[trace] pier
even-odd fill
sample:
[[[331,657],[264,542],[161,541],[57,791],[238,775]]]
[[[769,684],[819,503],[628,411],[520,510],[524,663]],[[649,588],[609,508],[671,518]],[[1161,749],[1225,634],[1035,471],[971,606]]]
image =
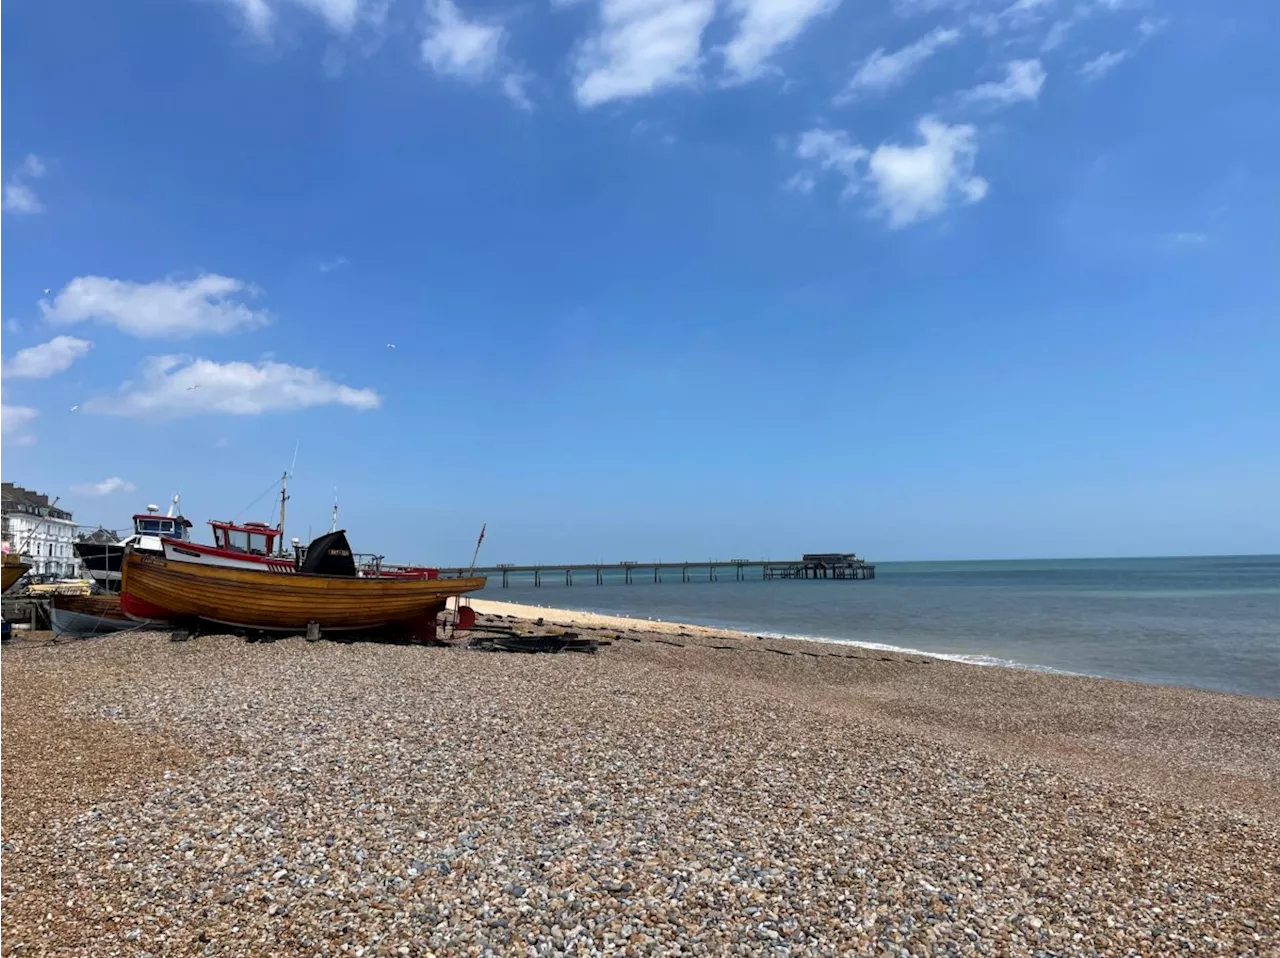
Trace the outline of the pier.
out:
[[[474,574],[501,579],[501,588],[508,588],[513,579],[541,587],[546,576],[558,581],[562,577],[565,586],[575,585],[575,574],[580,582],[590,576],[596,585],[604,585],[607,577],[627,585],[649,581],[660,583],[679,575],[681,582],[726,580],[745,581],[750,578],[771,579],[822,579],[851,581],[875,579],[875,566],[851,553],[814,553],[791,560],[767,560],[745,559],[663,562],[626,561],[615,563],[593,563],[525,565],[505,564],[475,568]],[[467,575],[470,570],[465,567],[439,569],[440,575],[449,577]]]

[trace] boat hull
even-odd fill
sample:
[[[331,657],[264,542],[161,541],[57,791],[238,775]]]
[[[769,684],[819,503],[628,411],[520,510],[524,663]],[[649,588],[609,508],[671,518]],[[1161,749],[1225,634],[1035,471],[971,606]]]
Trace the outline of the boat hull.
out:
[[[82,596],[66,595],[56,595],[51,599],[50,616],[53,630],[59,634],[82,635],[105,634],[138,627],[139,623],[129,618],[122,610],[119,594],[112,593]]]
[[[163,619],[174,624],[195,620],[247,629],[298,632],[314,623],[322,630],[371,631],[407,623],[430,622],[433,632],[435,615],[442,610],[448,598],[484,588],[484,577],[449,579],[411,580],[332,576],[301,573],[286,575],[267,571],[198,564],[129,552],[123,562],[122,610],[132,618]]]
[[[109,543],[78,543],[73,544],[75,555],[79,558],[87,573],[92,579],[105,587],[116,590],[121,577],[121,565],[125,549],[124,545]]]
[[[8,592],[31,567],[28,563],[17,561],[12,561],[6,556],[2,569],[2,579],[0,591]]]

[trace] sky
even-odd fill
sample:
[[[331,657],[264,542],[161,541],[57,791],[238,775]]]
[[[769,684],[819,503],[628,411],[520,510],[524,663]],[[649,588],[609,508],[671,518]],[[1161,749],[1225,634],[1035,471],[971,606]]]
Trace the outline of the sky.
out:
[[[274,482],[292,466],[287,535],[302,538],[327,530],[335,497],[355,548],[407,562],[464,563],[487,522],[481,563],[787,557],[806,551],[853,551],[878,560],[1280,552],[1280,50],[1280,6],[1261,0],[1222,4],[1150,0],[130,0],[111,3],[53,1],[4,4],[2,181],[3,478],[53,495],[84,524],[126,528],[131,514],[177,493],[205,542],[207,518],[271,519]]]

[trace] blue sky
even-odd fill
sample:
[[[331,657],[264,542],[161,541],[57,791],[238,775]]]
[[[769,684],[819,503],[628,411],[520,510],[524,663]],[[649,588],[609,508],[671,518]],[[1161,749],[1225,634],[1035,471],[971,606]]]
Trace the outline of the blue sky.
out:
[[[82,522],[121,526],[136,509],[180,491],[189,517],[267,517],[267,502],[241,512],[298,453],[289,534],[325,529],[335,487],[356,548],[419,561],[463,561],[484,521],[489,562],[760,555],[847,548],[879,559],[1274,552],[1280,539],[1280,320],[1280,65],[1280,9],[1262,0],[1223,5],[1157,0],[564,0],[548,3],[379,0],[128,0],[6,4],[3,27],[3,477],[60,496]]]

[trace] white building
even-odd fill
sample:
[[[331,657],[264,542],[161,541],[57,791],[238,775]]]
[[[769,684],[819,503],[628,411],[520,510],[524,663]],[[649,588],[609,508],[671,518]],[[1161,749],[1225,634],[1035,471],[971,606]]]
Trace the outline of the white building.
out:
[[[78,561],[73,552],[74,533],[77,527],[70,513],[49,503],[48,497],[5,482],[3,486],[3,540],[9,551],[22,554],[32,562],[31,576],[48,575],[62,577],[73,577],[77,575]]]

